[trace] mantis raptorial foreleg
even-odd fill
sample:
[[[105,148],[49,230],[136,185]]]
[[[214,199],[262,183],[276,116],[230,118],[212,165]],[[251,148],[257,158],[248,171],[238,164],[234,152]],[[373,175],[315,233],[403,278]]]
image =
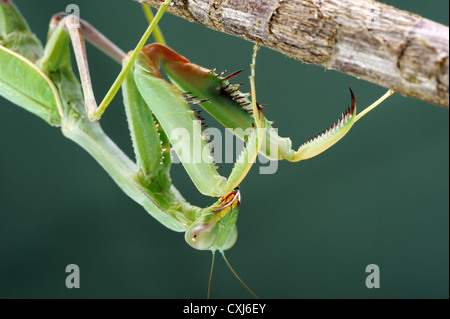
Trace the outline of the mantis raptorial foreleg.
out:
[[[195,82],[196,72],[205,72],[203,68],[193,65],[188,65],[187,60],[166,46],[155,43],[143,48],[142,52],[145,58],[137,60],[137,66],[134,71],[134,76],[136,84],[144,99],[166,132],[183,165],[198,189],[205,195],[216,196],[222,196],[230,192],[239,185],[248,172],[256,158],[265,134],[263,123],[259,118],[263,119],[261,110],[254,101],[255,114],[261,114],[247,129],[247,146],[238,158],[228,180],[219,175],[211,156],[197,117],[191,109],[190,103],[185,103],[185,98],[180,90],[165,81],[158,70],[159,63],[169,63],[176,65],[193,66],[187,70]],[[205,76],[213,78],[216,76],[213,72],[208,71]],[[198,100],[191,102],[197,104]]]
[[[163,67],[170,78],[180,89],[200,98],[208,100],[200,105],[216,119],[240,138],[244,139],[242,132],[252,126],[254,122],[253,110],[247,94],[241,93],[238,89],[240,85],[233,85],[229,81],[237,72],[231,74],[227,76],[217,75],[211,70],[205,69],[191,63],[179,54],[177,59],[162,60]],[[295,162],[313,157],[321,153],[333,145],[345,135],[356,121],[395,92],[389,89],[388,92],[369,107],[360,115],[356,116],[356,102],[352,91],[351,96],[352,106],[341,117],[336,124],[315,138],[305,143],[296,151],[291,148],[292,144],[289,138],[280,137],[272,127],[272,122],[264,119],[266,130],[265,139],[261,148],[261,153],[272,160],[279,160],[284,159]]]

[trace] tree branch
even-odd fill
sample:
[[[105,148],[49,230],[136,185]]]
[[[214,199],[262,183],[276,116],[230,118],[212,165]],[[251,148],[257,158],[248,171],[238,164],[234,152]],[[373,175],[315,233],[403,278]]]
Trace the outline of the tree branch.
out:
[[[218,31],[224,32],[252,41],[258,41],[263,45],[295,59],[343,72],[379,85],[393,89],[399,93],[449,108],[449,28],[443,25],[402,10],[370,0],[193,0],[174,0],[168,12]],[[158,8],[162,0],[137,0]]]

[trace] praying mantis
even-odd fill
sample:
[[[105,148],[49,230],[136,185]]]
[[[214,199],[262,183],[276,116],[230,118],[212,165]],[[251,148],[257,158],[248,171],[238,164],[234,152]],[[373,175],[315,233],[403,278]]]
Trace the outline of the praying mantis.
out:
[[[287,231],[285,227],[289,227],[291,225],[286,225],[286,221],[289,221],[288,224],[292,223],[290,222],[289,218],[293,218],[297,216],[291,216],[294,215],[299,215],[303,214],[303,212],[297,211],[299,205],[297,199],[296,201],[292,200],[292,198],[295,198],[295,193],[299,192],[299,194],[306,189],[302,188],[297,188],[297,182],[296,185],[296,189],[294,189],[294,194],[292,193],[289,194],[292,204],[293,202],[292,207],[290,207],[284,203],[282,199],[281,198],[276,198],[277,196],[279,195],[274,195],[274,188],[277,188],[282,187],[283,184],[282,181],[278,181],[279,183],[278,185],[276,182],[268,181],[264,178],[269,184],[268,189],[269,189],[265,196],[261,195],[264,194],[263,191],[256,186],[251,187],[251,188],[255,188],[256,192],[256,193],[260,195],[254,199],[255,206],[252,207],[251,210],[256,212],[257,216],[253,215],[253,218],[248,212],[248,218],[250,218],[249,221],[251,221],[257,225],[260,219],[269,218],[273,218],[274,211],[276,211],[277,218],[283,218],[281,219],[287,218],[283,221],[285,222],[280,223],[278,227],[284,226],[283,227],[284,230],[280,229],[277,229],[276,233]],[[271,216],[262,217],[261,215],[263,210],[263,208],[258,208],[257,204],[258,202],[262,202],[262,207],[268,205],[272,198],[270,197],[273,197],[277,199],[275,201],[276,206],[275,206],[271,209],[268,211],[272,211]],[[273,247],[274,243],[277,239],[272,236],[269,237],[271,237],[269,241],[265,243],[265,247],[269,249],[269,251],[273,252],[274,251]],[[252,248],[247,246],[247,254],[249,254],[249,251],[254,251],[256,246],[258,246],[258,241],[254,241],[253,244],[253,250]],[[289,244],[284,243],[286,244],[284,245],[288,245],[289,249],[287,250],[291,255],[293,252],[293,246],[300,245],[295,243],[291,247],[291,243]],[[294,237],[301,234],[293,233],[291,231],[290,236]],[[271,232],[272,229],[269,226],[266,231],[267,232]],[[155,285],[155,281],[153,281],[153,286],[159,286],[164,284],[162,283],[158,284],[160,285]],[[310,192],[306,194],[311,194],[321,190],[316,189],[314,192]],[[160,243],[155,243],[161,246],[165,246],[164,243],[158,242]],[[334,211],[332,217],[333,215],[336,219],[335,215],[340,213],[335,211]],[[316,179],[320,179],[320,177],[315,174],[314,178]],[[197,277],[198,280],[198,278],[195,274],[191,274],[190,277]],[[328,175],[322,171],[323,172],[320,174],[324,174],[324,176],[330,176]],[[285,189],[287,188],[284,188],[284,192],[288,192],[290,191]],[[193,272],[196,270],[192,269],[188,272]],[[167,290],[168,291],[173,292],[172,288]],[[173,270],[172,275],[176,276],[174,271]],[[245,186],[245,180],[243,185],[247,188],[249,186]],[[268,237],[263,235],[262,235],[261,238]],[[266,262],[266,258],[260,260],[262,260]],[[327,179],[326,183],[329,183],[328,178]],[[305,185],[306,188],[309,188],[308,185]],[[286,212],[282,211],[284,207],[284,210],[285,208]],[[284,217],[286,214],[290,214],[288,216]],[[287,266],[287,263],[284,263],[284,266]],[[131,214],[127,214],[127,219],[128,217]],[[247,275],[244,277],[246,278],[248,282]],[[340,108],[337,112],[341,112]],[[316,126],[316,130],[317,128],[322,126]],[[316,132],[313,128],[312,132]],[[343,169],[341,166],[338,168]],[[192,188],[192,184],[188,184],[191,186]],[[335,204],[339,206],[339,203]],[[241,219],[242,217],[242,213],[240,217]],[[306,234],[310,235],[312,234],[308,233]],[[251,265],[250,261],[248,265]],[[195,283],[195,278],[193,278],[193,279]],[[201,294],[202,297],[205,294]],[[271,104],[267,103],[272,106],[272,102]],[[310,137],[309,135],[305,138]],[[321,76],[326,76],[322,74]],[[91,180],[90,178],[86,180]],[[304,183],[310,183],[308,182],[310,181],[306,182]],[[262,197],[260,198],[258,200],[258,197]],[[320,207],[320,203],[315,203],[319,204]],[[297,140],[301,140],[300,138]],[[361,213],[359,210],[359,214]],[[300,236],[304,236],[306,235],[302,235]],[[199,257],[198,255],[195,257]],[[183,263],[183,267],[185,266]],[[281,267],[280,265],[277,267]],[[322,235],[324,235],[323,232]],[[167,247],[164,248],[167,249]],[[152,283],[149,284],[152,285]],[[248,56],[248,51],[247,54]],[[95,86],[95,81],[94,84]],[[307,163],[309,162],[304,162]],[[322,165],[324,164],[323,162]],[[280,164],[283,165],[285,164]],[[245,203],[245,198],[244,201]],[[240,235],[241,237],[241,232]],[[295,239],[290,239],[293,240]],[[272,258],[271,256],[270,259]],[[267,267],[266,270],[267,272]],[[205,272],[204,270],[203,273]]]

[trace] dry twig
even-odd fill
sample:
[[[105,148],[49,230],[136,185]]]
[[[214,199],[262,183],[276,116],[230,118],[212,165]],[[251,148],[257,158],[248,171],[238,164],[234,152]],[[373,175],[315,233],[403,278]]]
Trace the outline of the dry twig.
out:
[[[447,107],[449,107],[449,28],[443,25],[402,10],[371,0],[185,0],[174,0],[168,11],[187,20],[199,23],[215,30],[228,33],[252,41],[260,41],[262,45],[280,52],[290,57],[309,63],[340,71],[394,90],[402,94]],[[162,0],[137,0],[158,8]]]

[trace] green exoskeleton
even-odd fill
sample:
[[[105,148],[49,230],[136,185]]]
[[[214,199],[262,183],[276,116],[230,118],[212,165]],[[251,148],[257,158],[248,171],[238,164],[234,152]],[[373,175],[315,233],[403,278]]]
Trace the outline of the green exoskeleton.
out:
[[[357,120],[392,94],[391,90],[357,116],[355,96],[351,92],[351,106],[336,124],[315,138],[305,143],[297,150],[293,150],[290,139],[278,136],[270,121],[265,118],[261,108],[257,103],[254,81],[257,45],[252,58],[251,94],[242,94],[230,81],[236,72],[226,76],[196,65],[163,44],[157,43],[143,46],[169,5],[169,0],[164,2],[136,48],[127,55],[88,24],[73,14],[57,14],[51,21],[47,43],[44,48],[30,30],[15,6],[8,0],[0,0],[0,94],[6,98],[62,130],[63,134],[89,152],[127,195],[137,202],[158,221],[171,230],[184,232],[187,243],[196,249],[222,252],[232,247],[238,237],[236,225],[240,201],[239,185],[246,176],[259,152],[271,160],[299,161],[313,157],[329,148],[343,137]],[[191,105],[200,106],[245,142],[245,146],[228,178],[220,175],[208,151],[208,138],[202,131],[201,118]],[[123,69],[103,101],[97,106],[91,87],[83,35],[123,65]],[[125,108],[136,160],[129,159],[103,131],[97,122],[120,87],[122,87]],[[172,184],[169,173],[171,164],[171,148],[175,151],[196,187],[202,194],[220,198],[209,207],[202,208],[189,204]],[[70,41],[73,46],[81,79],[81,86],[72,71],[69,46]],[[173,83],[165,81],[160,72],[160,66]]]

